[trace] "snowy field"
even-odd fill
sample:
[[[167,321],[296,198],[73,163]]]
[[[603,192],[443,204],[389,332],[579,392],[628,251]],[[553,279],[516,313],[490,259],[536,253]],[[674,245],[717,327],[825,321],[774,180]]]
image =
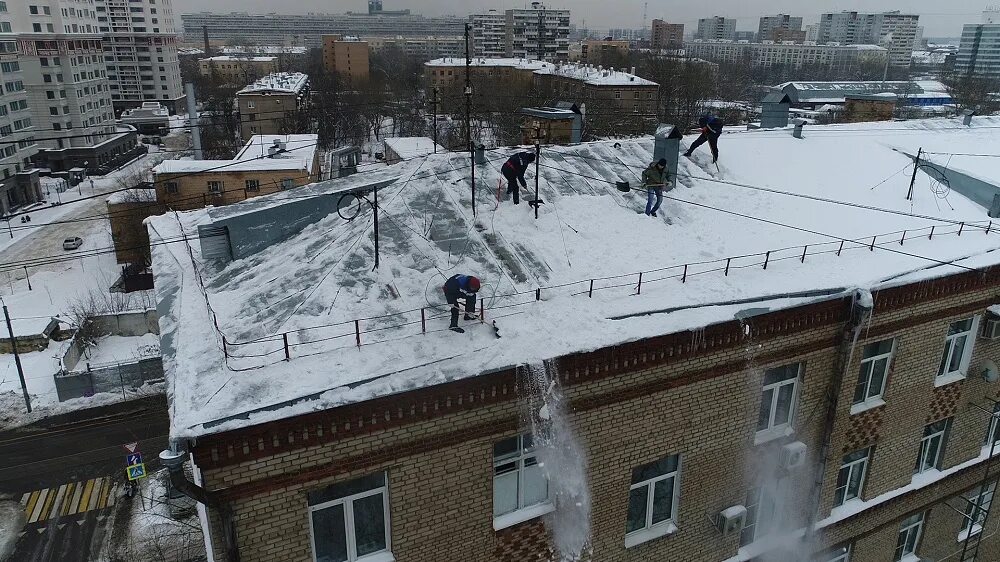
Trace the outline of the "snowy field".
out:
[[[615,182],[640,183],[639,175],[652,159],[652,139],[542,148],[540,194],[545,202],[536,221],[528,205],[495,204],[500,167],[510,151],[489,151],[490,163],[477,167],[477,217],[472,216],[467,156],[442,154],[229,207],[155,219],[153,237],[166,240],[240,213],[387,178],[398,180],[379,192],[381,267],[373,272],[372,216],[366,204],[359,219],[347,223],[334,213],[283,242],[222,267],[202,263],[199,244],[168,244],[154,247],[157,295],[169,312],[160,318],[175,437],[195,435],[440,383],[488,371],[726,321],[745,308],[776,309],[893,283],[899,275],[918,280],[965,270],[942,262],[965,259],[973,266],[998,262],[1000,241],[983,208],[919,175],[913,201],[905,200],[912,163],[900,150],[913,153],[932,136],[959,153],[997,144],[999,119],[979,119],[972,130],[948,120],[809,128],[805,139],[794,139],[788,131],[737,132],[722,137],[720,167],[712,165],[706,147],[680,163],[679,186],[669,192],[658,218],[644,217],[645,193],[616,191]],[[503,339],[497,340],[489,327],[466,323],[471,332],[460,336],[447,331],[440,285],[456,272],[480,275],[487,322],[496,321]],[[220,328],[216,332],[198,281],[200,276]],[[421,334],[421,308],[428,315],[428,333]],[[284,361],[284,336],[289,340],[291,361]],[[229,358],[222,354],[222,335],[228,343]],[[263,411],[276,403],[284,409]]]

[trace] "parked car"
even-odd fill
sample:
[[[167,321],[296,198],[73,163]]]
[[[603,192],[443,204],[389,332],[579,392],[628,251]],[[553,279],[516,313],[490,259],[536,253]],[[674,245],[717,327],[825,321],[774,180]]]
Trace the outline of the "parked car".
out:
[[[83,239],[79,237],[72,237],[64,239],[63,246],[64,250],[75,250],[80,248],[83,243]]]

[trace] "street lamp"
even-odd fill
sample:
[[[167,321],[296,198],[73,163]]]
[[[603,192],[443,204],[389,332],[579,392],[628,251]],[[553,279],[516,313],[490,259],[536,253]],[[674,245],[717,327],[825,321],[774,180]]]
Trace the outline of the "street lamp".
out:
[[[377,187],[372,189],[373,197],[373,201],[362,195],[356,192],[351,192],[345,193],[338,199],[337,208],[338,215],[343,219],[349,222],[353,221],[360,214],[361,208],[361,201],[367,202],[373,210],[374,222],[374,238],[375,260],[373,271],[379,268],[379,240]],[[344,211],[345,209],[344,200],[350,196],[356,200],[356,207],[352,213],[350,213],[351,204],[349,202],[346,208],[350,216],[345,216]]]

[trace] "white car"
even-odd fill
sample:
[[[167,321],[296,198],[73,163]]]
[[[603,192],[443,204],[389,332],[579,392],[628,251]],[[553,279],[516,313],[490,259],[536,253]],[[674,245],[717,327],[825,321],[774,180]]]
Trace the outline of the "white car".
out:
[[[64,240],[63,245],[64,250],[75,250],[80,248],[83,243],[83,239],[79,237],[72,237]]]

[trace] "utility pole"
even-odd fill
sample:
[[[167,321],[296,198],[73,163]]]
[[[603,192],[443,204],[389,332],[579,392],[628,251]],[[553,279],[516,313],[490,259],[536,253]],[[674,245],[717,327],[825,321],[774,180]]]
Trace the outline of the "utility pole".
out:
[[[437,87],[433,87],[433,94],[432,104],[433,112],[433,142],[434,140],[433,152],[435,155],[437,151],[438,139],[437,121],[438,113],[438,93],[439,91]]]
[[[539,181],[540,159],[540,141],[545,136],[540,124],[536,121],[533,125],[534,132],[532,137],[535,143],[535,195],[534,200],[528,203],[534,207],[535,220],[538,219],[540,205],[543,203],[539,195]]]
[[[465,80],[466,114],[466,146],[469,151],[472,174],[471,194],[473,215],[476,218],[475,172],[475,157],[473,144],[471,138],[471,111],[472,95],[473,91],[471,81],[471,60],[470,37],[471,23],[466,23],[464,34],[466,57]]]
[[[24,375],[22,365],[20,361],[16,340],[12,327],[11,321],[7,307],[4,302],[2,307],[11,344],[15,361],[15,363],[23,393],[24,399],[28,414],[32,411],[30,399],[27,389]]]
[[[191,132],[192,144],[194,152],[194,158],[197,160],[203,160],[203,155],[201,141],[201,132],[196,103],[195,92],[193,83],[185,83],[185,89],[188,113],[188,119]]]
[[[913,191],[916,177],[919,166],[922,153],[922,147],[918,148],[918,153],[915,159],[913,172],[912,174],[906,199],[912,201],[913,195]]]

